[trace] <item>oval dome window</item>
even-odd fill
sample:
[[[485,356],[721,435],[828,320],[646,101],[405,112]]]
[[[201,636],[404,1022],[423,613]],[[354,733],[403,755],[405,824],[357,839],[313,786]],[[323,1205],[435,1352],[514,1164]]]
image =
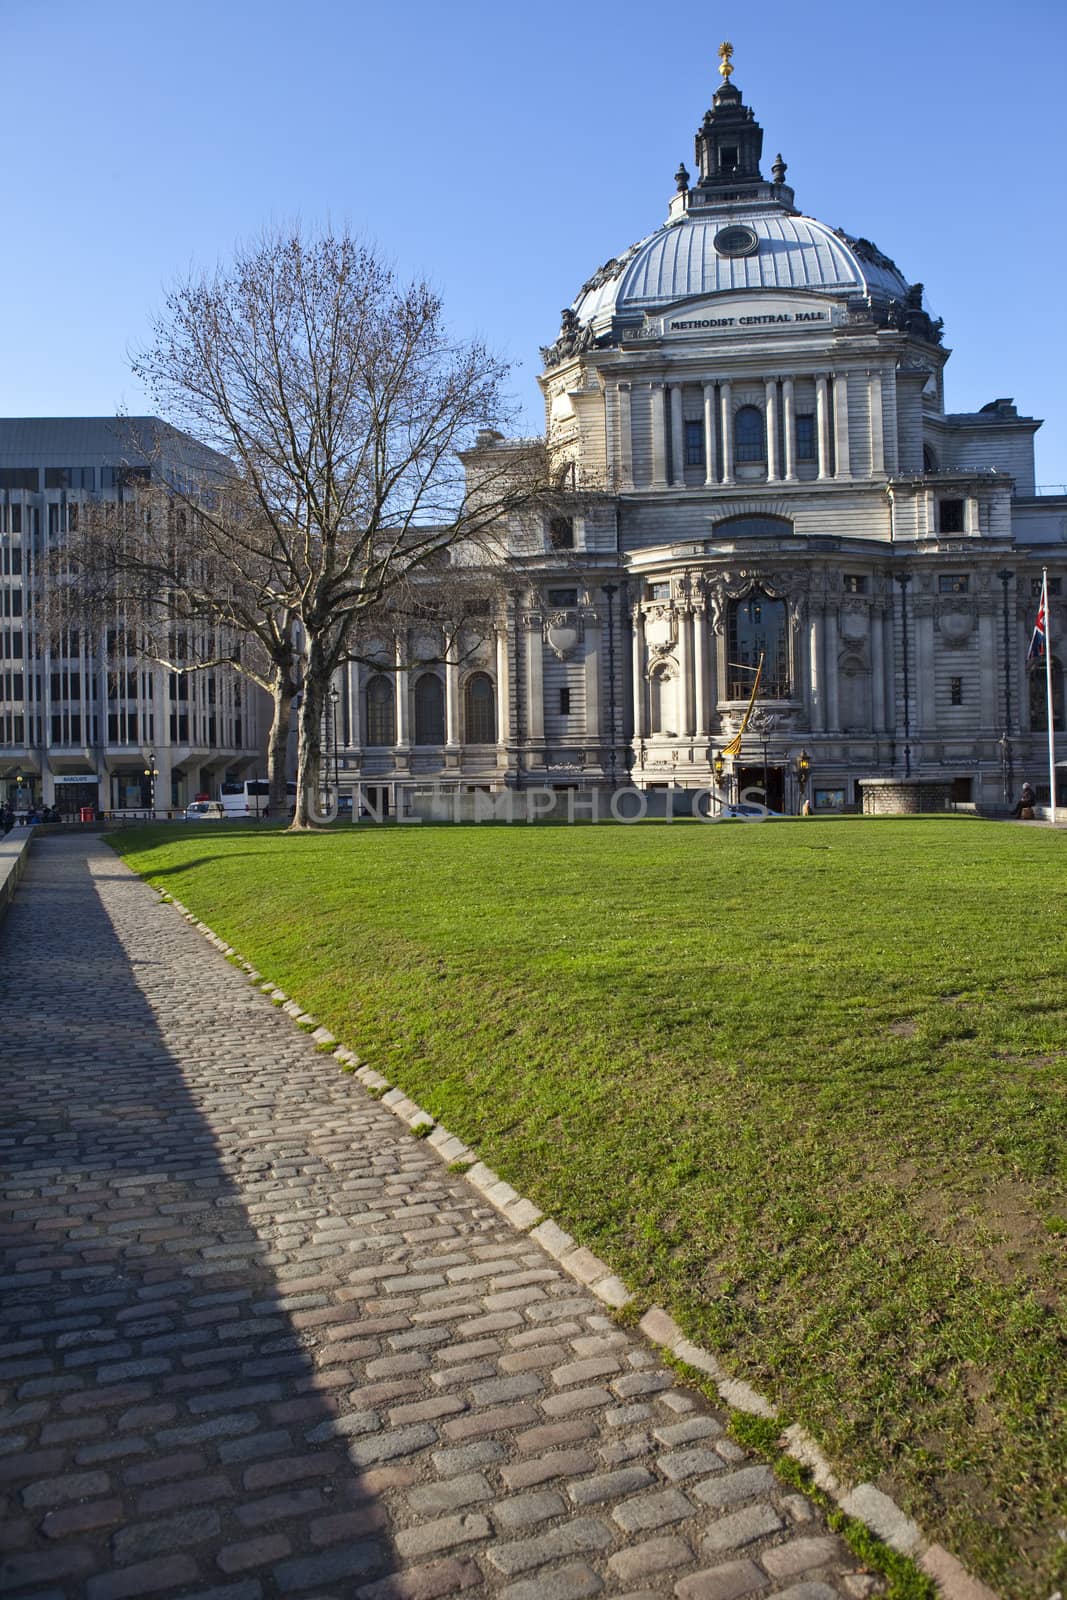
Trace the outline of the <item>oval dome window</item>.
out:
[[[757,235],[749,228],[737,224],[720,230],[714,237],[714,248],[719,255],[729,257],[742,257],[756,253],[759,246]]]

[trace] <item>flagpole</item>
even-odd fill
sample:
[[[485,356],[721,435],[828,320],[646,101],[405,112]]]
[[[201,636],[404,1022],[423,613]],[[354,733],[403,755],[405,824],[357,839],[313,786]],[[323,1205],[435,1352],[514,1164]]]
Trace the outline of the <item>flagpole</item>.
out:
[[[1056,789],[1052,657],[1047,568],[1042,568],[1042,607],[1044,619],[1048,747],[1050,790],[1050,824],[1055,827],[1056,819]]]

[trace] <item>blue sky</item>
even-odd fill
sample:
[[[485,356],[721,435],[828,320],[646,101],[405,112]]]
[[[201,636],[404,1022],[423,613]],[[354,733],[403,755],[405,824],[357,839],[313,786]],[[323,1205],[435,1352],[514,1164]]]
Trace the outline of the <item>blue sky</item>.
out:
[[[692,169],[692,136],[715,87],[718,42],[734,41],[737,83],[765,129],[764,171],[780,148],[801,210],[874,240],[926,294],[954,353],[947,375],[947,407],[967,411],[1003,394],[1046,422],[1037,441],[1039,484],[1067,482],[1067,354],[1064,66],[1067,8],[1050,0],[902,3],[876,12],[852,4],[677,7],[619,0],[614,4],[364,3],[360,0],[191,0],[147,6],[140,0],[0,0],[4,80],[0,154],[7,226],[0,261],[0,415],[103,414],[147,405],[127,363],[173,278],[223,259],[265,225],[343,223],[371,238],[404,275],[428,275],[458,332],[477,333],[516,364],[513,387],[527,431],[540,431],[537,346],[554,338],[561,309],[599,264],[662,222],[680,158]]]

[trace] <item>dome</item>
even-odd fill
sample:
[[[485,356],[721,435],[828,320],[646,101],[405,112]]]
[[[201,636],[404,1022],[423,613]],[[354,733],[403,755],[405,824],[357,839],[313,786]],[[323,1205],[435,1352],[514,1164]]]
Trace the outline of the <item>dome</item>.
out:
[[[848,301],[850,314],[863,309],[876,326],[900,329],[928,342],[940,343],[942,326],[922,308],[922,284],[909,284],[894,262],[866,238],[852,236],[797,211],[782,154],[776,155],[768,182],[760,171],[763,131],[730,78],[732,50],[726,48],[720,72],[727,81],[717,90],[695,138],[698,175],[692,186],[684,163],[675,175],[676,188],[666,224],[599,268],[564,311],[556,343],[541,350],[549,369],[593,347],[616,345],[641,328],[646,316],[690,300],[758,291],[807,294]]]
[[[581,290],[572,305],[579,324],[606,332],[615,318],[633,322],[640,313],[689,298],[749,290],[798,290],[836,296],[869,297],[882,302],[906,299],[909,285],[894,264],[867,241],[855,239],[816,220],[772,204],[764,210],[731,212],[715,206],[711,215],[690,214],[669,223],[604,266]],[[723,254],[714,243],[730,225],[748,229],[756,245],[746,255]]]

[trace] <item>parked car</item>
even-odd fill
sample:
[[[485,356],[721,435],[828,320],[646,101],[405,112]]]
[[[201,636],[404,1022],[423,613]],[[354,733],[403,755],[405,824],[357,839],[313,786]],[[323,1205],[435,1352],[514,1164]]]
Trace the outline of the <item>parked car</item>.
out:
[[[226,810],[219,801],[195,801],[186,808],[185,815],[185,821],[205,821],[214,820],[221,821],[226,819]]]

